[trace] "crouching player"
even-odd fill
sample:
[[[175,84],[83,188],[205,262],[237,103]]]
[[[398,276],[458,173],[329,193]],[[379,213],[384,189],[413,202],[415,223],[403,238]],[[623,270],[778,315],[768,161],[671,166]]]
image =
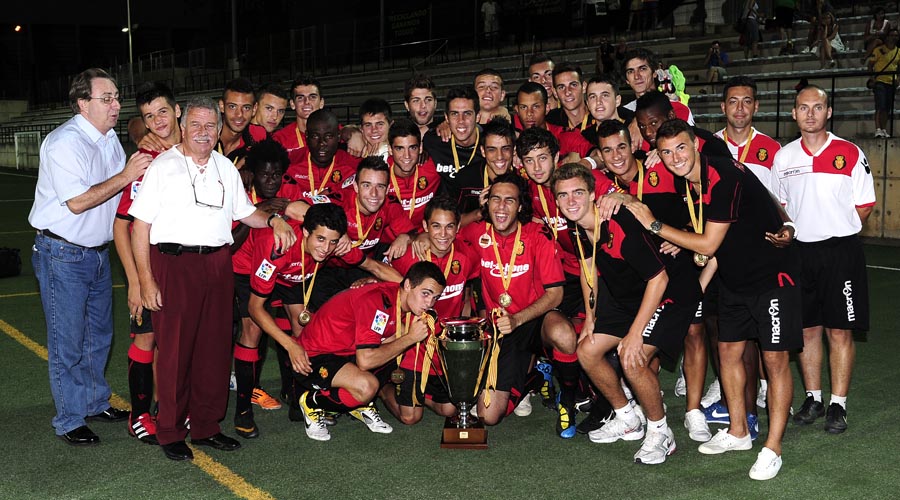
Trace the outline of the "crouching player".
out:
[[[640,419],[624,394],[617,374],[605,357],[608,351],[617,349],[624,374],[647,417],[647,431],[643,444],[634,457],[635,463],[660,464],[676,449],[673,432],[667,424],[656,371],[651,368],[651,359],[661,354],[676,360],[702,292],[685,251],[673,257],[658,252],[661,241],[649,235],[630,212],[621,210],[608,221],[602,221],[595,205],[595,179],[591,172],[579,164],[566,164],[558,169],[551,180],[560,210],[575,223],[569,230],[583,268],[581,281],[586,307],[586,317],[577,352],[579,360],[591,379],[615,409],[615,419],[588,434],[592,442],[609,443],[622,439],[629,441],[644,438],[645,432]]]
[[[297,380],[308,389],[299,399],[305,418],[307,436],[314,440],[327,441],[331,437],[324,418],[324,412],[367,412],[367,425],[375,432],[388,433],[392,430],[373,409],[372,403],[379,389],[387,381],[386,373],[393,369],[393,361],[417,343],[425,341],[433,333],[424,317],[434,305],[444,289],[446,281],[440,268],[432,262],[418,262],[410,267],[401,283],[378,283],[344,291],[326,302],[295,341]]]

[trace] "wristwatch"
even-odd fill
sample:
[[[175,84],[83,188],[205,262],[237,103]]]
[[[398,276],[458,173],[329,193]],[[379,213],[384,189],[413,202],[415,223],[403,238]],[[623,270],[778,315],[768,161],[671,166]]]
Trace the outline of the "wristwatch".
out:
[[[271,228],[273,219],[278,218],[283,220],[283,218],[280,214],[276,213],[273,213],[267,218],[266,225]]]
[[[662,226],[662,222],[658,220],[655,220],[650,224],[649,229],[652,234],[657,235],[661,232]]]

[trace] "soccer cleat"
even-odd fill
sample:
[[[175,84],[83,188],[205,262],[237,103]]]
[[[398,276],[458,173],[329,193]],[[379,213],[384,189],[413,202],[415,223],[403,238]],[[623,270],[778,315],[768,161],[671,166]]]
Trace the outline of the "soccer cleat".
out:
[[[371,432],[385,434],[391,433],[393,429],[390,425],[383,421],[374,403],[370,403],[369,405],[360,407],[349,412],[351,416],[366,424]]]
[[[184,426],[186,429],[186,430],[190,431],[191,427],[190,419],[190,415],[187,415],[184,422]]]
[[[594,399],[590,397],[586,397],[576,401],[574,405],[575,412],[584,413],[589,413],[592,408],[594,403]]]
[[[552,375],[552,364],[542,361],[537,363],[536,369],[542,373],[544,380],[539,391],[542,401],[543,406],[551,410],[557,411],[557,397],[555,388],[553,384]]]
[[[758,438],[759,430],[758,416],[751,413],[747,414],[747,423],[751,440],[754,441]]]
[[[633,416],[633,421],[627,421],[617,416],[598,429],[588,433],[589,439],[595,443],[612,443],[618,440],[633,441],[641,439],[644,435],[644,428],[639,419]]]
[[[159,445],[156,435],[156,425],[149,413],[143,413],[135,419],[129,419],[129,432],[131,436],[135,437],[142,442],[151,445]]]
[[[774,478],[779,472],[782,465],[782,457],[778,455],[768,448],[764,447],[758,454],[756,461],[750,470],[749,477],[755,480],[766,480]]]
[[[327,426],[333,426],[337,424],[337,417],[340,416],[340,413],[325,411],[323,417],[324,421]]]
[[[669,427],[664,430],[652,430],[648,431],[640,449],[634,456],[634,463],[653,465],[665,462],[667,456],[673,454],[676,450],[676,445],[673,432]]]
[[[793,419],[796,424],[803,425],[811,424],[817,419],[821,417],[825,414],[825,409],[823,403],[815,400],[812,396],[808,396],[798,412],[794,415]]]
[[[847,428],[846,410],[839,403],[831,403],[826,412],[826,419],[825,430],[832,434],[839,434],[844,432]]]
[[[762,408],[766,408],[767,402],[767,386],[761,385],[758,392],[756,403],[757,407]]]
[[[307,403],[307,399],[309,395],[309,391],[305,391],[299,399],[300,407],[304,417],[307,436],[313,440],[322,441],[328,441],[332,437],[324,422],[323,414],[323,410],[310,407]]]
[[[691,440],[699,442],[705,442],[710,440],[712,436],[707,423],[705,415],[698,409],[688,411],[685,415],[684,425],[689,434]]]
[[[686,396],[686,382],[683,369],[683,363],[679,370],[679,376],[676,381],[674,389],[674,393],[676,397],[682,397]]]
[[[277,410],[282,408],[281,403],[267,393],[267,392],[260,388],[254,388],[251,397],[251,403],[256,405],[265,410]]]
[[[237,435],[246,439],[251,439],[259,437],[259,431],[257,427],[251,410],[247,410],[242,413],[235,415],[234,422],[235,431]]]
[[[720,384],[718,379],[715,379],[710,385],[701,400],[701,407],[706,408],[717,402],[721,400],[721,389]]]
[[[530,393],[526,392],[523,397],[514,410],[514,414],[521,417],[529,416],[532,412],[533,407],[530,400]]]
[[[717,424],[730,424],[730,416],[727,407],[722,404],[720,400],[702,410],[708,423]]]
[[[599,429],[608,422],[614,418],[614,410],[607,413],[603,413],[598,410],[588,414],[588,416],[579,423],[576,427],[577,432],[581,434],[587,434],[595,430]]]
[[[711,455],[716,454],[721,454],[730,451],[742,451],[752,449],[752,442],[749,434],[741,438],[736,437],[728,433],[726,429],[720,429],[717,434],[708,441],[702,444],[698,447],[698,451],[703,454]]]
[[[569,439],[574,438],[577,432],[575,422],[575,411],[566,405],[559,403],[557,405],[558,411],[558,415],[556,427],[557,434],[564,439]]]

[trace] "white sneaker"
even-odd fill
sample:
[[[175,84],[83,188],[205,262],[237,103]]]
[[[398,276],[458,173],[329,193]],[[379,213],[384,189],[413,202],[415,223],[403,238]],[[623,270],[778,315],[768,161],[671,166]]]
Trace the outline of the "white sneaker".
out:
[[[328,441],[331,437],[330,433],[325,423],[324,410],[312,408],[307,404],[308,390],[298,399],[304,416],[306,431],[307,436],[313,440],[322,441]]]
[[[590,440],[595,443],[612,443],[618,440],[631,441],[638,440],[644,437],[644,428],[639,419],[635,418],[630,423],[616,415],[614,419],[608,422],[601,428],[591,431],[588,435]]]
[[[684,426],[689,433],[690,439],[699,442],[706,442],[710,440],[712,436],[708,425],[705,416],[702,411],[698,409],[694,409],[685,413]]]
[[[759,453],[756,461],[750,470],[749,477],[755,480],[766,480],[774,478],[778,473],[783,464],[782,457],[775,454],[770,448],[764,447]]]
[[[674,389],[674,393],[676,397],[682,397],[686,396],[686,383],[683,368],[683,364],[679,371],[679,376],[676,381]]]
[[[767,400],[767,386],[763,386],[761,385],[759,389],[756,404],[760,408],[766,408]]]
[[[721,399],[721,389],[719,380],[715,379],[710,385],[701,400],[701,406],[704,408],[708,407]]]
[[[800,52],[803,54],[807,54],[811,53],[811,49],[810,47],[806,47]]]
[[[659,464],[665,462],[667,456],[673,454],[676,450],[676,445],[673,431],[668,427],[664,430],[652,430],[647,433],[645,438],[641,447],[634,456],[634,462],[642,464]]]
[[[702,444],[698,447],[698,451],[703,454],[711,455],[724,453],[728,451],[742,451],[752,449],[752,441],[749,433],[742,438],[735,437],[727,432],[727,429],[720,429],[717,434],[708,441]]]
[[[366,406],[360,407],[354,410],[350,411],[350,415],[364,423],[365,423],[371,432],[385,434],[391,433],[393,429],[390,425],[383,421],[374,403],[372,403]]]
[[[523,398],[519,403],[514,410],[514,414],[521,417],[529,416],[532,412],[533,408],[530,399],[530,393],[526,393]]]
[[[635,403],[632,399],[631,403],[633,410],[635,414],[639,419],[642,426],[646,426],[647,421],[641,405]]]
[[[626,399],[630,400],[634,399],[633,395],[630,389],[623,379],[620,379],[620,381],[623,391],[625,395]]]

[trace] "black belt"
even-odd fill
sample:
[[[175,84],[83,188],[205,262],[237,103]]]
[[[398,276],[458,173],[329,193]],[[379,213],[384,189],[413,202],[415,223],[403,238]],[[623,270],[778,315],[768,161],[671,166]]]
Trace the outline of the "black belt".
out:
[[[177,256],[183,253],[210,254],[214,253],[222,249],[225,245],[213,247],[214,246],[188,246],[175,243],[158,243],[156,246],[159,251],[164,254],[173,255]]]
[[[89,247],[73,243],[58,235],[47,229],[40,230],[40,228],[37,232],[42,235],[49,238],[53,239],[87,250],[91,250],[100,252],[107,249],[109,245],[108,242],[98,246]]]

